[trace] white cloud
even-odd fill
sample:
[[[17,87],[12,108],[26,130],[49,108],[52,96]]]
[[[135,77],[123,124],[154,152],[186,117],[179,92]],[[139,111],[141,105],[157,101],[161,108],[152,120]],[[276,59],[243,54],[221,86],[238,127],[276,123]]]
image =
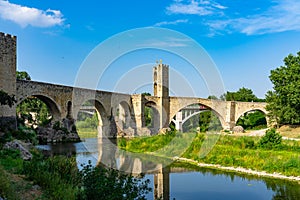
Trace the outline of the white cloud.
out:
[[[229,32],[236,31],[250,35],[262,34],[279,32],[290,31],[297,30],[295,31],[300,31],[300,1],[296,0],[277,0],[275,5],[272,6],[267,10],[257,14],[245,17],[236,18],[225,20],[215,20],[208,23],[212,30],[218,31],[219,30],[225,30]]]
[[[171,5],[167,7],[167,13],[170,14],[183,14],[198,15],[202,16],[216,14],[216,13],[221,14],[223,13],[219,10],[223,10],[227,8],[211,0],[190,0],[186,1],[180,0],[174,0],[174,1]]]
[[[153,26],[158,27],[166,25],[176,25],[180,23],[186,23],[189,21],[186,19],[178,19],[180,20],[171,21],[167,21],[159,22],[153,25]]]
[[[8,1],[4,0],[0,0],[0,17],[3,19],[12,21],[22,27],[25,27],[29,25],[37,27],[50,27],[58,25],[63,25],[64,19],[62,13],[58,10],[53,10],[49,9],[45,11],[20,5],[11,3]]]

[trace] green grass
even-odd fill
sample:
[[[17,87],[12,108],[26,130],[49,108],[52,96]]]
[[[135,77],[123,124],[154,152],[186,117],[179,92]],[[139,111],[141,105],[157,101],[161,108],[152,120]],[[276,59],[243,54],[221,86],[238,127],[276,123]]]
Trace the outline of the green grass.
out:
[[[300,176],[300,141],[283,141],[281,144],[270,150],[260,147],[259,145],[260,137],[239,137],[223,136],[208,134],[210,135],[198,134],[194,135],[190,133],[177,133],[173,138],[169,135],[165,136],[161,135],[143,138],[136,138],[119,143],[120,147],[128,151],[137,152],[153,152],[157,155],[161,155],[171,157],[181,155],[181,157],[192,159],[199,162],[213,164],[218,164],[224,166],[242,167],[259,171],[265,171],[269,173],[277,172],[289,176]],[[178,154],[182,149],[186,149],[183,154]],[[192,143],[188,140],[193,139]]]
[[[165,135],[159,135],[143,137],[128,139],[122,138],[118,139],[118,143],[119,147],[127,151],[138,153],[150,152],[160,156],[169,157],[179,156],[183,154],[186,150],[195,137],[196,135],[195,133],[185,134],[173,132],[171,132]]]
[[[84,138],[94,138],[98,136],[98,133],[96,129],[88,128],[78,128],[77,130],[79,137],[83,139]]]
[[[0,166],[1,166],[6,170],[12,173],[22,173],[23,161],[20,157],[20,153],[18,150],[4,149],[2,150],[0,150]]]

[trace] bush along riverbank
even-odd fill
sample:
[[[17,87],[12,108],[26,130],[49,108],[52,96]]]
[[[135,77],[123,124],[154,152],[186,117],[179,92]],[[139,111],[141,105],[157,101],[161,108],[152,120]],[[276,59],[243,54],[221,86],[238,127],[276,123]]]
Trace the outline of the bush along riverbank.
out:
[[[243,173],[250,173],[263,176],[271,175],[275,178],[285,178],[300,181],[300,141],[289,141],[283,140],[280,134],[274,129],[268,129],[264,137],[234,137],[226,135],[193,133],[179,133],[171,132],[166,135],[160,135],[142,138],[135,138],[128,140],[121,138],[118,143],[121,148],[128,151],[149,153],[165,157],[170,157],[176,160],[183,160],[205,167],[217,168],[225,170],[237,171]],[[183,145],[186,145],[184,150]]]
[[[149,181],[131,176],[130,174],[123,174],[116,170],[108,169],[103,166],[92,166],[90,162],[79,171],[75,157],[57,156],[52,157],[46,156],[34,147],[32,143],[36,144],[37,142],[34,132],[27,130],[18,130],[5,134],[0,137],[0,199],[13,200],[21,199],[26,200],[36,199],[71,200],[100,199],[104,197],[109,200],[116,199],[141,199],[146,199],[144,195],[152,190],[148,187]],[[7,144],[14,142],[18,147],[22,146],[22,150],[30,152],[30,158],[25,158],[21,155],[25,152],[7,146]]]
[[[75,157],[68,158],[64,156],[46,157],[36,150],[32,150],[33,158],[29,161],[25,161],[20,158],[20,152],[15,150],[1,149],[0,152],[0,197],[10,200],[18,199],[22,199],[26,200],[35,199],[72,200],[99,199],[103,197],[110,200],[117,199],[123,200],[132,199],[146,199],[144,195],[152,190],[148,185],[149,181],[134,177],[128,174],[123,174],[116,170],[106,168],[102,166],[93,166],[89,163],[82,168],[79,172]]]

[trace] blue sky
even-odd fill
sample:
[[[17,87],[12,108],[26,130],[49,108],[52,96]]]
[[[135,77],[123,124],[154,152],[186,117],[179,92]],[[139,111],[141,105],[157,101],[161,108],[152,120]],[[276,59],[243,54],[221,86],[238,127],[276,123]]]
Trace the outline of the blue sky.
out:
[[[150,27],[165,28],[180,32],[200,44],[210,56],[216,65],[223,80],[225,91],[235,91],[242,87],[251,88],[257,96],[263,98],[266,92],[273,88],[268,77],[271,70],[283,64],[283,58],[291,53],[296,54],[300,49],[300,2],[296,0],[202,0],[153,0],[149,1],[143,0],[110,1],[102,0],[73,1],[59,0],[8,0],[0,0],[0,31],[18,36],[18,70],[28,71],[33,80],[69,85],[73,85],[76,81],[77,74],[89,54],[102,42],[113,36],[122,32],[137,28]],[[162,59],[164,63],[169,64],[173,71],[182,75],[196,92],[196,96],[206,97],[205,82],[200,83],[197,77],[193,77],[190,64],[184,60],[167,52],[155,49],[145,49],[122,55],[118,60],[113,60],[105,78],[97,85],[99,89],[133,93],[151,89],[151,68],[157,60]],[[121,88],[120,79],[125,81],[124,72],[139,68],[130,76],[141,77],[149,86],[139,85],[135,88]],[[159,45],[181,45],[178,39],[174,38]],[[176,87],[181,78],[171,78],[171,89]],[[113,52],[108,49],[107,54],[99,56],[99,62]],[[175,94],[190,95],[183,87],[182,92],[176,91]],[[120,68],[123,73],[116,73]],[[160,38],[152,38],[154,42]]]

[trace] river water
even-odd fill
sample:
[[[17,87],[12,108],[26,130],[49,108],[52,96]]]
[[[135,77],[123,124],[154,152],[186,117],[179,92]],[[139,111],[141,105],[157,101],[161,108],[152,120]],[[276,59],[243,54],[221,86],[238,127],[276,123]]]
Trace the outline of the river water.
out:
[[[115,140],[106,140],[95,138],[88,138],[81,142],[77,143],[70,143],[46,145],[38,145],[39,148],[47,150],[53,154],[75,155],[79,168],[81,168],[81,164],[85,164],[90,160],[94,166],[100,162],[106,166],[113,167],[120,170],[137,174],[142,172],[146,174],[145,178],[151,181],[152,192],[147,195],[147,199],[155,199],[159,196],[165,199],[187,200],[202,199],[222,200],[226,199],[235,200],[268,200],[272,199],[277,200],[300,200],[300,184],[296,182],[267,178],[261,178],[253,176],[237,174],[230,172],[223,172],[219,170],[208,169],[202,168],[192,169],[180,166],[174,165],[169,166],[170,162],[166,162],[163,160],[150,156],[126,153],[118,150]]]

